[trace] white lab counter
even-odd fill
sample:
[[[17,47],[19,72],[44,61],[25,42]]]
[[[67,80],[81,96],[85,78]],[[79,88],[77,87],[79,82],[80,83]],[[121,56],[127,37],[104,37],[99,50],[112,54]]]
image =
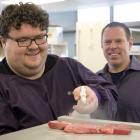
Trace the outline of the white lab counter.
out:
[[[38,126],[27,129],[26,129],[12,133],[11,133],[4,135],[0,136],[0,140],[139,140],[140,138],[140,125],[138,124],[134,125],[136,126],[130,125],[134,128],[132,128],[132,133],[129,135],[115,135],[97,134],[78,134],[66,133],[61,130],[52,129],[48,128],[48,126],[47,124],[43,124],[43,125]],[[63,120],[63,116],[61,119]],[[70,119],[65,119],[68,120]],[[93,121],[95,121],[94,119]]]

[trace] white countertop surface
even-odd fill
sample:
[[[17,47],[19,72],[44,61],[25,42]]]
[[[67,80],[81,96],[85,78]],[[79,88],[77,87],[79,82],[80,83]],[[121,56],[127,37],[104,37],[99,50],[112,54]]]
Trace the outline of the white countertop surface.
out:
[[[136,129],[132,129],[132,133],[129,135],[115,135],[97,134],[78,134],[66,133],[61,130],[52,129],[48,128],[48,126],[47,124],[43,124],[43,125],[38,126],[27,129],[26,129],[12,133],[11,133],[4,135],[0,136],[0,140],[139,140],[140,138],[140,130]]]

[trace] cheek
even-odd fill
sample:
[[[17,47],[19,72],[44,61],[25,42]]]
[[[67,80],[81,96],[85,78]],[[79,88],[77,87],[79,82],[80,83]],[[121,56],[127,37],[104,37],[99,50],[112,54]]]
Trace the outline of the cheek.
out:
[[[122,48],[121,47],[121,51],[125,54],[129,54],[130,50],[129,46],[127,46]]]
[[[5,47],[4,52],[7,59],[14,60],[14,61],[20,57],[22,57],[24,53],[24,50],[21,48],[17,48],[13,46],[7,46],[9,47]]]
[[[46,45],[41,47],[40,46],[40,50],[45,56],[48,52],[48,46]]]
[[[43,50],[49,49],[48,48],[48,44],[42,44],[42,46],[38,47]]]
[[[13,50],[8,46],[4,46],[4,50],[3,48],[4,52],[4,54],[6,57],[7,58],[13,54]]]
[[[102,47],[102,49],[105,55],[107,53],[108,49],[107,47]]]

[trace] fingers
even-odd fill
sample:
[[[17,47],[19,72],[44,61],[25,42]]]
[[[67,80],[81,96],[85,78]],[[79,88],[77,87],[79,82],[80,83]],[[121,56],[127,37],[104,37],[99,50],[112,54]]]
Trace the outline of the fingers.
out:
[[[74,97],[76,101],[80,100],[81,96],[80,98],[80,87],[79,87],[75,88],[75,90],[73,92]]]
[[[93,90],[91,90],[88,86],[86,89],[87,99],[87,103],[89,103],[89,104],[94,101],[95,93],[94,94]]]
[[[88,95],[87,99],[87,103],[90,104],[92,102],[93,102],[94,99],[93,96],[89,97]]]
[[[73,106],[73,109],[78,112],[82,114],[89,114],[93,112],[94,112],[94,101],[93,103],[84,105],[85,106],[81,105],[77,104],[78,105]]]
[[[81,91],[81,87],[77,87],[73,92],[75,100],[79,101],[77,103],[77,105],[73,106],[73,109],[82,114],[91,113],[95,111],[97,109],[98,105],[98,99],[95,92],[90,88],[88,86],[84,86],[86,94],[86,103],[84,103],[81,99],[80,93]]]
[[[98,101],[95,97],[95,100],[90,103],[85,104],[80,101],[78,101],[77,105],[74,105],[73,108],[74,110],[82,114],[89,114],[94,112],[98,107]]]
[[[91,103],[94,99],[94,94],[96,93],[93,93],[92,89],[88,88],[90,87],[84,86],[86,94],[86,101],[87,103]],[[80,100],[81,98],[80,94],[81,90],[81,86],[79,87],[77,87],[73,92],[74,97],[76,101]]]
[[[81,103],[77,103],[79,104],[73,106],[73,109],[80,113],[85,113],[85,109],[84,106],[85,106],[82,102],[78,101],[79,102]]]

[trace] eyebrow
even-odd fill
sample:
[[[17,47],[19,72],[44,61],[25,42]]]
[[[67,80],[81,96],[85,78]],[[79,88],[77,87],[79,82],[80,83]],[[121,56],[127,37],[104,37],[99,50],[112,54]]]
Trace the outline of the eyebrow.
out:
[[[46,33],[42,33],[34,36],[27,37],[29,36],[24,36],[17,38],[12,38],[16,40],[23,39],[27,39],[34,38],[44,35],[48,34]]]

